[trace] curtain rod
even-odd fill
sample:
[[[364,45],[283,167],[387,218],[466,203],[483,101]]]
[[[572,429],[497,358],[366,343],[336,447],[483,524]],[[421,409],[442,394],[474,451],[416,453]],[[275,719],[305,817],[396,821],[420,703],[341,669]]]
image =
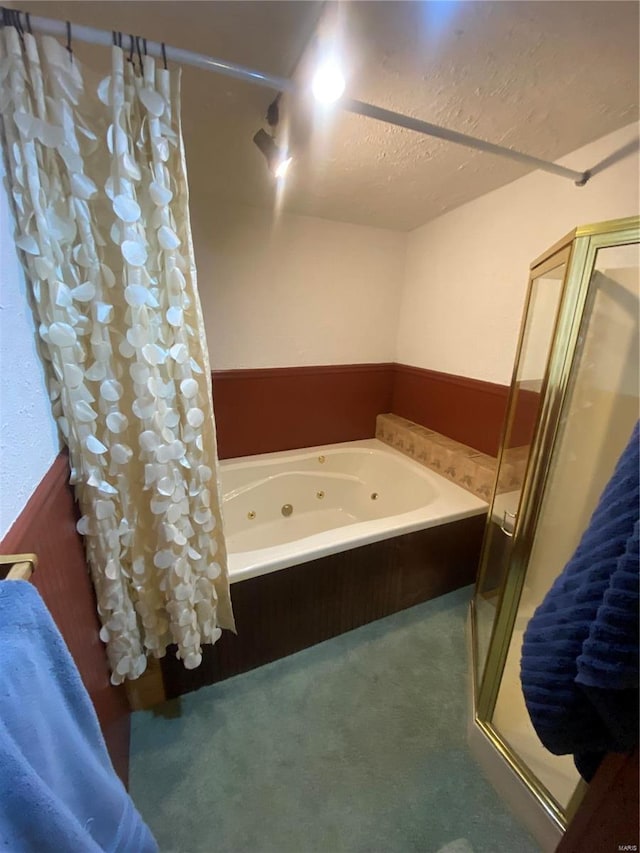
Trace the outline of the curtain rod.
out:
[[[571,180],[578,186],[584,186],[591,176],[589,171],[580,172],[531,155],[415,118],[354,99],[344,98],[336,103],[343,110],[425,135],[438,138],[466,147],[510,159]],[[194,52],[146,40],[146,53],[160,59],[166,59],[178,64],[191,66],[237,79],[277,91],[296,91],[297,85],[293,80],[269,74]],[[114,41],[113,32],[75,24],[70,27],[67,22],[38,16],[31,16],[13,9],[7,11],[14,20],[18,16],[23,29],[68,39],[69,35],[74,40],[111,48]],[[129,36],[123,33],[123,39]]]

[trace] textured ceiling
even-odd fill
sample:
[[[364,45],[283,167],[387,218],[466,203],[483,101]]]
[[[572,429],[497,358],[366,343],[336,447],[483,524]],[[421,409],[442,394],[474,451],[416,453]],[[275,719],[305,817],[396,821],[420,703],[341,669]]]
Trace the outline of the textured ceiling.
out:
[[[340,6],[349,72],[348,95],[552,160],[634,120],[638,114],[638,4],[634,2],[525,2],[509,0],[474,2],[357,2]],[[295,156],[283,196],[284,209],[311,215],[405,231],[528,172],[527,167],[340,111],[311,122],[303,103],[286,102]],[[319,2],[28,2],[13,4],[37,14],[130,32],[284,76],[291,75],[311,37],[323,6]],[[185,67],[183,78],[183,120],[192,192],[210,203],[233,201],[260,206],[274,205],[274,186],[261,155],[251,142],[273,95],[267,90]],[[76,46],[79,56],[95,65],[100,49]]]

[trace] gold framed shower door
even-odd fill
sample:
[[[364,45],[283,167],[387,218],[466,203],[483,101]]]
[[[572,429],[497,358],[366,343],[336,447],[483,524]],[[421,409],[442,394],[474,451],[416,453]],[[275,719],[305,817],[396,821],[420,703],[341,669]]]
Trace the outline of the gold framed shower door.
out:
[[[472,635],[475,723],[498,752],[523,781],[556,825],[563,831],[580,802],[586,785],[578,783],[569,801],[562,804],[502,734],[493,719],[527,575],[562,418],[566,409],[571,378],[578,369],[580,360],[579,345],[586,333],[590,317],[589,295],[599,250],[636,244],[640,241],[640,218],[631,218],[583,226],[575,229],[559,241],[531,264],[528,289],[498,461],[498,473],[488,514],[478,577],[470,614]],[[497,530],[495,508],[504,488],[501,478],[515,417],[519,386],[536,281],[561,268],[563,276],[545,369],[540,385],[540,400],[534,425],[512,530],[502,530],[510,538],[503,575],[495,592],[495,605],[488,644],[483,650],[479,629],[479,607],[485,607],[492,571],[495,584],[496,567],[490,563],[495,556],[490,547]]]

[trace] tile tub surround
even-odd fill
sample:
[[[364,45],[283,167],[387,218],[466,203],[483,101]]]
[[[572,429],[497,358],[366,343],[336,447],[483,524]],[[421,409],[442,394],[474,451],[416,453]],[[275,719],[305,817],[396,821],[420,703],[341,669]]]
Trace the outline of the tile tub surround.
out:
[[[495,480],[497,463],[496,458],[392,413],[378,415],[376,423],[376,438],[407,455],[416,461],[430,468],[486,501],[490,501]],[[522,484],[528,448],[516,447],[508,450],[501,478],[501,491],[515,490]]]

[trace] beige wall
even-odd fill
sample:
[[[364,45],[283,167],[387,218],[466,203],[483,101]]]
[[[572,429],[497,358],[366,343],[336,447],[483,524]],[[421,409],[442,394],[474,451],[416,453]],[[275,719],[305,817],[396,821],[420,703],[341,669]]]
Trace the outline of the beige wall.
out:
[[[277,219],[269,212],[245,206],[229,207],[201,200],[195,192],[192,199],[192,222],[199,283],[212,369],[256,368],[301,365],[382,362],[394,360],[406,237],[402,233],[302,216],[284,215]]]
[[[604,170],[582,188],[555,176],[538,171],[457,209],[408,234],[297,215],[272,216],[271,212],[246,206],[223,205],[200,194],[197,179],[192,176],[192,221],[201,296],[213,369],[222,369],[394,361],[500,383],[509,384],[531,260],[578,224],[638,214],[638,156],[632,153]],[[638,135],[638,125],[630,125],[565,157],[562,162],[575,168],[591,167],[632,141]]]
[[[580,189],[569,181],[537,171],[442,216],[409,234],[405,278],[398,325],[397,360],[412,365],[500,383],[509,384],[523,307],[529,263],[576,225],[637,214],[639,210],[638,191],[638,157],[636,152],[604,170]],[[590,168],[638,136],[638,125],[630,125],[565,157],[561,162],[576,169]]]

